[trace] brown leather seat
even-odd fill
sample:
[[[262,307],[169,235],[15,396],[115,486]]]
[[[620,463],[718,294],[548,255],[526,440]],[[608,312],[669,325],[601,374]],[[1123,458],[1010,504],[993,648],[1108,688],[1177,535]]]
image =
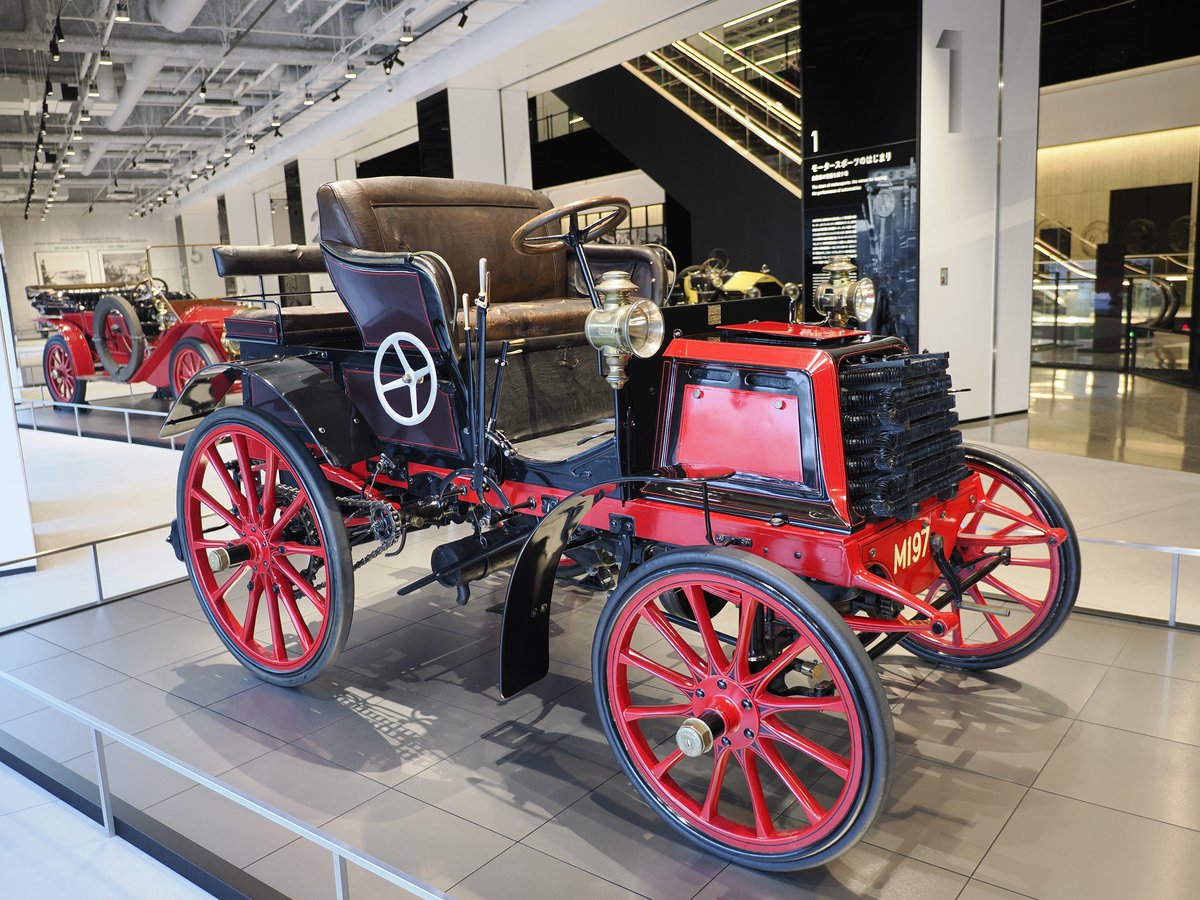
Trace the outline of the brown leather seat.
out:
[[[590,301],[569,285],[566,254],[519,255],[510,246],[512,232],[531,218],[553,207],[546,194],[518,187],[448,179],[396,176],[331,182],[318,190],[321,241],[335,249],[347,248],[386,253],[433,252],[444,258],[453,276],[454,288],[444,278],[438,286],[447,321],[453,325],[456,342],[463,336],[459,299],[464,292],[473,298],[478,292],[478,259],[486,257],[492,278],[487,332],[491,339],[524,338],[545,342],[580,343]],[[353,290],[342,291],[343,300],[354,308]]]

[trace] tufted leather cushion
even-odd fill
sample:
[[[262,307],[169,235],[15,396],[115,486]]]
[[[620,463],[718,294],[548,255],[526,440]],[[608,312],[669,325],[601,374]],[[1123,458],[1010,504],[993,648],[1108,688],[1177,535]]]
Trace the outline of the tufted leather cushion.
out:
[[[433,251],[445,258],[455,278],[459,294],[465,292],[474,297],[478,292],[478,259],[486,256],[492,276],[491,301],[497,304],[562,297],[568,294],[564,254],[550,254],[530,257],[517,254],[508,243],[513,232],[528,219],[551,208],[550,200],[540,192],[515,187],[449,179],[393,176],[340,181],[323,185],[318,192],[321,240],[375,252]]]

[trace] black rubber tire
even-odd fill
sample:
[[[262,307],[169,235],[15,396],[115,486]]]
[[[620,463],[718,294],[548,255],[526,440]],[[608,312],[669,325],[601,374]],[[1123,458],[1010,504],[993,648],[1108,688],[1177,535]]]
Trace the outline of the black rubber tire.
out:
[[[592,672],[594,695],[604,732],[623,769],[644,800],[680,835],[712,854],[747,867],[769,871],[790,871],[815,867],[829,862],[859,841],[875,821],[887,797],[894,771],[895,737],[891,712],[876,669],[856,636],[828,604],[799,579],[776,564],[727,548],[696,547],[670,550],[641,565],[616,588],[602,612],[593,643]],[[628,601],[646,584],[665,575],[684,572],[709,573],[740,579],[783,605],[825,642],[822,651],[840,668],[849,687],[847,693],[860,720],[866,723],[862,734],[864,775],[850,811],[835,830],[819,843],[789,854],[760,854],[734,848],[698,831],[673,811],[644,780],[621,742],[613,721],[607,687],[606,663],[615,621]]]
[[[42,361],[43,373],[48,390],[52,398],[56,399],[55,407],[60,409],[60,404],[82,404],[86,402],[87,382],[80,378],[66,340],[61,334],[54,334],[47,342],[44,348]],[[70,363],[72,372],[74,376],[74,386],[69,394],[59,395],[59,391],[55,388],[50,369],[50,357],[55,348],[62,353],[64,359]]]
[[[182,456],[177,491],[177,519],[185,564],[204,613],[222,641],[239,662],[263,681],[285,687],[295,687],[316,680],[333,664],[343,649],[351,628],[354,602],[354,580],[351,550],[344,522],[334,499],[332,490],[313,455],[293,431],[273,417],[252,407],[228,407],[211,414],[191,436]],[[329,625],[324,632],[323,645],[307,664],[294,671],[278,672],[260,664],[229,638],[203,598],[203,592],[188,552],[189,537],[185,504],[187,498],[186,479],[196,450],[210,433],[227,425],[237,425],[260,434],[282,454],[311,500],[318,525],[325,538],[326,563],[323,570],[327,584]]]
[[[1078,539],[1072,523],[1060,499],[1038,476],[1017,461],[1001,453],[977,446],[965,445],[965,463],[973,470],[982,472],[993,471],[1001,474],[1020,487],[1030,502],[1037,507],[1051,527],[1061,528],[1067,533],[1067,540],[1050,551],[1058,555],[1061,574],[1054,596],[1046,602],[1051,605],[1050,611],[1038,625],[1016,645],[994,653],[967,656],[954,654],[947,649],[935,649],[910,637],[904,639],[900,646],[922,659],[945,667],[976,671],[993,669],[1012,664],[1034,652],[1050,640],[1068,619],[1078,594],[1081,580],[1081,564]]]
[[[220,361],[218,354],[208,343],[194,338],[183,338],[172,348],[168,362],[168,373],[169,381],[167,388],[174,399],[178,399],[181,389],[184,385],[176,385],[176,363],[179,355],[185,351],[195,352],[204,360],[203,367],[214,365]]]
[[[128,300],[120,296],[108,295],[101,298],[97,303],[93,313],[93,345],[104,368],[114,380],[124,383],[130,381],[144,360],[146,345],[145,334],[135,306]],[[130,359],[123,364],[118,364],[115,358],[110,351],[99,330],[109,314],[114,312],[122,318],[130,339]]]

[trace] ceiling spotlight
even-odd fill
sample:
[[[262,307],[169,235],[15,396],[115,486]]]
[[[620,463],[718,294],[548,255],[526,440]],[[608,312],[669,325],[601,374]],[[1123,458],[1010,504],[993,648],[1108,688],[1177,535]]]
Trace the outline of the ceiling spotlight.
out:
[[[254,139],[252,135],[248,134],[244,138],[244,144],[249,145],[254,145]]]
[[[178,199],[180,192],[178,188],[177,188],[173,190],[173,196]]]
[[[195,171],[192,171],[189,176],[190,181],[191,180],[195,180],[199,178],[199,174]]]
[[[402,44],[407,44],[412,43],[415,39],[411,23],[406,18],[403,23],[401,36],[398,41]]]
[[[344,75],[345,79],[354,79],[358,77],[357,71],[352,63],[348,63]]]
[[[72,145],[68,145],[66,149],[65,156],[72,156],[76,155],[76,151]]]
[[[199,90],[199,95],[203,100],[206,96],[207,90],[206,86],[206,82],[203,78],[200,83]]]
[[[52,37],[49,46],[51,59],[56,62],[61,59],[61,55],[58,42],[56,38]]]
[[[251,143],[249,146],[249,151],[252,156],[255,153],[256,149],[255,143]]]
[[[382,63],[382,68],[386,76],[391,74],[396,57],[392,55],[385,58]]]
[[[81,130],[78,127],[73,130],[71,137],[74,141],[82,140],[83,135]]]
[[[206,170],[211,171],[215,169],[215,165],[210,160],[206,160],[204,166]]]
[[[272,128],[279,128],[281,125],[281,121],[278,114],[273,114],[270,123]]]
[[[39,136],[44,138],[47,134],[47,131],[44,119],[39,126]]]
[[[167,197],[164,193],[164,195],[160,195],[158,199],[160,203],[164,203],[167,201]]]
[[[45,83],[45,97],[47,100],[53,96],[53,87],[51,82],[47,79]],[[48,113],[48,107],[46,102],[43,102],[43,114]]]
[[[231,149],[229,147],[225,147],[223,151],[223,158],[227,159],[231,158],[233,154]]]
[[[123,23],[130,21],[130,17],[128,0],[117,0],[114,16],[114,21]]]
[[[468,20],[467,7],[462,10],[461,16],[457,24],[460,29],[464,28]]]
[[[100,51],[99,64],[101,65],[108,66],[112,65],[111,55],[107,49],[103,49]]]
[[[306,91],[303,103],[304,106],[311,106],[315,104],[315,100],[311,91]]]
[[[81,108],[80,117],[80,122],[91,122],[91,116],[89,110],[85,107]]]
[[[92,81],[89,85],[87,95],[90,97],[99,97],[100,93],[96,82]]]
[[[67,40],[62,29],[60,16],[56,16],[53,32],[54,38],[61,44],[65,44]]]

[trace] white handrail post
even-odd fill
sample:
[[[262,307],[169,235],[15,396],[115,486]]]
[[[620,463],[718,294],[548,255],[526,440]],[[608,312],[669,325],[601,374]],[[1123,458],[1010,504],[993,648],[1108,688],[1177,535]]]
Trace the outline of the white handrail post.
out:
[[[114,837],[116,833],[105,753],[103,742],[103,736],[98,729],[92,727],[92,734],[100,804],[104,827],[108,837]]]
[[[1176,625],[1179,577],[1180,565],[1180,553],[1172,553],[1171,566],[1171,578],[1170,601],[1168,621],[1168,625],[1173,627]]]
[[[336,900],[349,900],[349,892],[347,863],[346,859],[341,853],[333,852],[334,875],[336,894]]]

